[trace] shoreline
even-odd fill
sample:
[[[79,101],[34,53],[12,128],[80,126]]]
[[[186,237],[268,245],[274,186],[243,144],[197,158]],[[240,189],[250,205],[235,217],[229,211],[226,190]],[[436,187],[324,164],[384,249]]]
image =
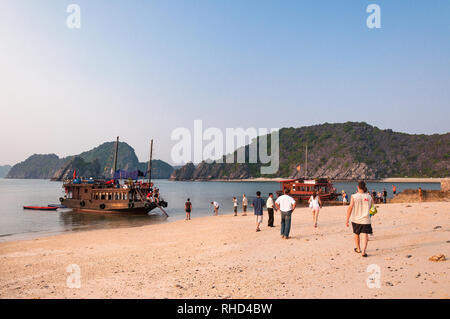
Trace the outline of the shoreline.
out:
[[[312,227],[311,214],[309,208],[296,208],[292,221],[291,240],[282,240],[279,235],[280,215],[275,213],[275,228],[268,228],[266,210],[261,232],[255,232],[255,220],[252,212],[247,216],[229,214],[194,218],[190,221],[180,220],[165,223],[135,227],[85,231],[55,235],[33,239],[0,243],[0,298],[362,298],[450,298],[448,261],[432,262],[427,259],[431,256],[442,253],[449,257],[448,235],[450,218],[447,213],[450,206],[449,202],[379,204],[379,212],[373,219],[374,235],[370,240],[367,259],[354,253],[352,230],[344,225],[346,207],[339,206],[325,207],[321,210],[318,229]],[[381,288],[369,289],[366,284],[367,268],[371,263],[381,266]],[[81,289],[67,288],[67,266],[77,264],[81,271]]]
[[[374,179],[376,180],[368,179],[364,181],[368,182],[394,183],[438,183],[447,178],[384,178],[382,179]],[[281,182],[290,178],[249,178],[247,179],[213,179],[205,180],[201,179],[197,180],[180,180],[177,182]],[[331,179],[332,182],[349,182],[356,183],[360,180]],[[168,181],[175,181],[177,180],[172,180],[168,179]]]
[[[372,182],[395,183],[440,183],[442,180],[449,179],[449,177],[429,178],[420,178],[398,177],[389,177],[391,178],[374,179],[376,180],[370,179],[364,180],[367,182]],[[279,182],[283,180],[290,179],[288,178],[262,178],[234,179],[210,179],[188,180],[177,180],[180,182]],[[55,182],[63,182],[50,179],[39,179],[17,178],[10,178],[2,177],[1,179],[10,180],[8,179],[23,180],[45,180]],[[352,180],[342,179],[331,179],[332,182],[358,182],[359,179]],[[153,179],[156,181],[161,180],[172,181],[178,181],[176,180],[172,180],[170,178],[166,179]]]

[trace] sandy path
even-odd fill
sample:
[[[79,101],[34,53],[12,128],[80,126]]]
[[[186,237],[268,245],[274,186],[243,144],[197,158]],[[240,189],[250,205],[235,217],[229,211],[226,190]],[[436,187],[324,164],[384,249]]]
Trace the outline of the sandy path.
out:
[[[291,240],[282,240],[279,235],[279,217],[277,213],[275,228],[266,227],[267,215],[261,232],[255,233],[254,216],[214,216],[134,228],[100,230],[60,235],[32,240],[0,243],[0,298],[191,298],[420,298],[450,298],[450,261],[438,262],[427,261],[429,256],[443,253],[450,258],[450,203],[446,202],[381,205],[373,224],[375,235],[369,244],[368,258],[363,258],[353,252],[352,233],[344,224],[346,207],[326,207],[321,211],[318,230],[313,228],[308,208],[297,209],[293,216],[292,236]],[[77,263],[81,270],[81,288],[68,288],[66,266]],[[381,288],[367,288],[366,280],[370,274],[366,271],[369,264],[377,264],[381,270]]]

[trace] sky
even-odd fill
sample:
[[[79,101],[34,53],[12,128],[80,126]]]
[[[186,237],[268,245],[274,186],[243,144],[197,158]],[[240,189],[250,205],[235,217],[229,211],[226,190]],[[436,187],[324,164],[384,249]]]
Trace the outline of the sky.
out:
[[[61,157],[80,153],[117,137],[134,147],[141,162],[148,160],[149,139],[154,138],[154,157],[171,163],[172,131],[180,126],[193,130],[194,120],[202,120],[204,128],[269,128],[298,127],[329,122],[364,121],[380,128],[415,134],[445,133],[450,131],[450,1],[391,1],[211,0],[161,0],[155,1],[95,0],[0,0],[0,165],[16,163],[35,153],[55,153]],[[81,29],[71,29],[66,25],[68,4],[78,4],[81,9]],[[369,29],[366,24],[368,4],[377,3],[381,10],[381,28]]]

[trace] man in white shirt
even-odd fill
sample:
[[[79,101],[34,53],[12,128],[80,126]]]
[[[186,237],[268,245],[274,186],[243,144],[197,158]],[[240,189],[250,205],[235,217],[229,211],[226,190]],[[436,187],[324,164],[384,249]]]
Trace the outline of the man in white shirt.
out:
[[[269,196],[266,202],[266,205],[268,213],[268,227],[274,227],[273,222],[274,224],[274,207],[273,194],[269,192]]]
[[[280,210],[281,218],[281,237],[284,239],[288,239],[291,225],[291,217],[292,213],[296,206],[296,202],[291,196],[287,195],[289,191],[288,189],[284,189],[284,195],[278,197],[275,203],[276,207]]]
[[[242,204],[243,210],[243,216],[246,216],[247,215],[246,210],[247,212],[248,200],[245,194],[243,194]]]
[[[219,203],[215,201],[211,202],[211,205],[213,205],[215,216],[219,215],[218,214],[219,208]]]
[[[349,227],[349,222],[351,217],[352,226],[354,234],[355,246],[354,251],[357,253],[361,253],[363,257],[367,257],[366,251],[368,242],[368,234],[372,234],[371,220],[370,215],[370,210],[372,206],[373,202],[371,195],[367,191],[366,185],[364,181],[360,181],[358,184],[358,192],[352,195],[349,208],[348,207],[346,222],[346,226]],[[360,241],[360,237],[362,237],[362,246],[361,248]]]

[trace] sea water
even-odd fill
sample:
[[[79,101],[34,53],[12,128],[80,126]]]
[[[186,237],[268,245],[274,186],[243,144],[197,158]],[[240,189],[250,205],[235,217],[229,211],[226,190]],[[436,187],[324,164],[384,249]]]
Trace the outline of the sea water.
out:
[[[62,183],[45,180],[15,179],[0,179],[0,241],[6,241],[31,238],[67,232],[107,228],[130,227],[174,221],[185,218],[184,205],[187,198],[191,200],[193,210],[191,214],[191,218],[213,215],[213,208],[210,201],[216,201],[220,204],[219,214],[230,214],[233,210],[232,197],[236,197],[239,203],[239,210],[241,212],[242,194],[246,193],[250,205],[255,196],[256,191],[261,191],[263,198],[267,197],[270,192],[274,193],[281,188],[278,182],[188,182],[161,180],[154,181],[162,196],[169,204],[167,211],[169,218],[165,218],[155,209],[148,215],[104,214],[98,214],[74,212],[70,209],[59,209],[55,211],[42,211],[24,210],[22,206],[45,206],[59,203],[58,199],[64,195]],[[423,189],[436,190],[440,189],[440,183],[395,183],[398,192],[407,189],[415,189],[419,187]],[[392,197],[392,183],[375,182],[366,184],[370,191],[382,192],[385,187],[390,197]],[[337,182],[333,184],[339,193],[344,189],[349,195],[356,191],[356,182]],[[249,208],[249,212],[253,211]]]

